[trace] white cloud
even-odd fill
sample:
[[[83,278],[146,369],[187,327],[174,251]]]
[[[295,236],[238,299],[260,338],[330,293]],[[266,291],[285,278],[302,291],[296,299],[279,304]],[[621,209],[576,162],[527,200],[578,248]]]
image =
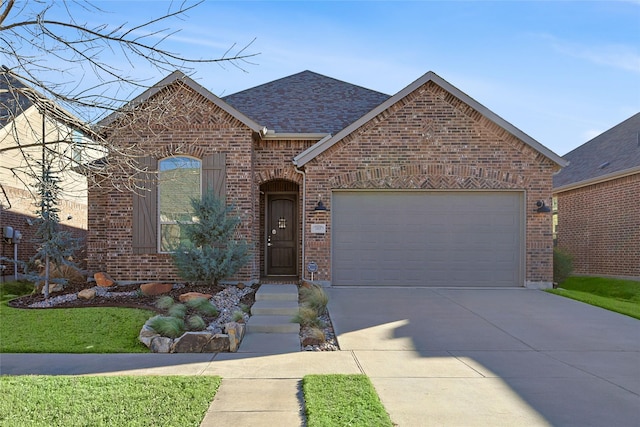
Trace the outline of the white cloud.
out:
[[[586,45],[559,39],[550,35],[542,36],[549,41],[553,49],[562,54],[594,63],[633,72],[640,73],[640,53],[636,47],[620,44],[614,44]]]

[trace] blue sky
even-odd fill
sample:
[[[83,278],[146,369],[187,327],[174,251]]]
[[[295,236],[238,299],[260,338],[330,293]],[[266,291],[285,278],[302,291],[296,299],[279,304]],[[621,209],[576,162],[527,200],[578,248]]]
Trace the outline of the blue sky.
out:
[[[226,95],[305,70],[309,70],[392,95],[428,71],[434,72],[558,154],[563,155],[595,136],[640,111],[640,1],[350,1],[235,1],[231,2],[207,0],[182,20],[173,22],[170,27],[181,30],[164,46],[190,58],[218,57],[234,44],[243,46],[255,39],[247,52],[260,53],[240,70],[230,65],[203,64],[195,66],[194,79],[218,96]],[[97,1],[109,13],[92,17],[108,23],[139,22],[162,13],[171,3],[164,1]],[[150,72],[143,67],[131,69],[127,62],[120,66],[131,74]],[[148,76],[158,81],[165,76]]]

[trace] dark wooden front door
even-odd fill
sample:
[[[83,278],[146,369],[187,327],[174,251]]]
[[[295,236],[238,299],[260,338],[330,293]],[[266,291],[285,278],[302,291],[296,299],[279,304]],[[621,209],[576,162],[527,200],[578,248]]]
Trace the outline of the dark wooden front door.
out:
[[[297,254],[298,250],[297,245],[297,195],[293,194],[267,194],[266,232],[266,275],[297,275]]]

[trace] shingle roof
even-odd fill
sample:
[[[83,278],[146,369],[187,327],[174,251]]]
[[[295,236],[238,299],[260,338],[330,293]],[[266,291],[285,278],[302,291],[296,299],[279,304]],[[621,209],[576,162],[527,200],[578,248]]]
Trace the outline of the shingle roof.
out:
[[[0,127],[4,127],[16,117],[24,113],[27,109],[33,105],[32,101],[21,92],[23,91],[15,89],[25,89],[28,87],[18,79],[5,72],[0,73]]]
[[[256,87],[223,97],[224,101],[262,125],[279,133],[329,133],[334,134],[355,121],[391,96],[309,71],[304,71]]]
[[[556,174],[553,181],[554,189],[590,180],[634,168],[640,167],[640,112],[633,116],[563,156],[565,160],[569,161],[569,165]]]

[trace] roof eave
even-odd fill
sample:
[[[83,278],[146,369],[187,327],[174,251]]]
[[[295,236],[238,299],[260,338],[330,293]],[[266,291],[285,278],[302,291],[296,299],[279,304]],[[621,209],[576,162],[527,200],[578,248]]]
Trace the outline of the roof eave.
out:
[[[499,126],[503,128],[548,158],[561,167],[568,165],[567,161],[490,110],[430,70],[421,77],[410,84],[350,125],[346,127],[331,138],[321,141],[295,158],[296,164],[300,167],[312,160],[342,139],[350,134],[397,102],[428,82],[432,81],[476,110],[481,114]]]
[[[583,187],[621,178],[639,173],[640,173],[640,166],[637,166],[630,168],[595,177],[580,181],[567,184],[557,187],[553,188],[552,192],[555,194]]]

